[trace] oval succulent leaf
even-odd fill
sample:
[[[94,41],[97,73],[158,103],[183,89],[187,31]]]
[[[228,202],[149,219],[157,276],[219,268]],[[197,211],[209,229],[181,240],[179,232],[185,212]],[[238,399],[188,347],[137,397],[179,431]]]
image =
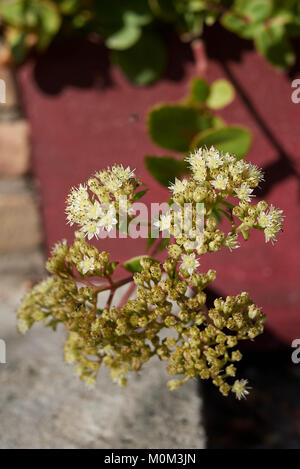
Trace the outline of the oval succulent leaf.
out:
[[[249,150],[251,143],[252,139],[251,135],[249,131],[242,127],[235,126],[226,127],[217,129],[211,129],[201,133],[195,138],[192,144],[193,149],[200,147],[208,147],[213,146],[219,150],[223,152],[228,152],[236,155],[238,159],[242,159]]]

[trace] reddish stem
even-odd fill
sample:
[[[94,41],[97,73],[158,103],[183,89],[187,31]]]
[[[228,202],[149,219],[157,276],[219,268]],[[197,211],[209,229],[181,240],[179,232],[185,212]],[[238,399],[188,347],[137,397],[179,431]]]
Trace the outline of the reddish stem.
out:
[[[131,296],[134,292],[136,288],[136,286],[134,282],[133,281],[126,291],[121,300],[119,304],[119,308],[122,308],[127,302]]]
[[[193,52],[195,63],[196,71],[196,75],[202,77],[206,75],[208,66],[206,53],[204,43],[201,39],[194,39],[191,45]]]

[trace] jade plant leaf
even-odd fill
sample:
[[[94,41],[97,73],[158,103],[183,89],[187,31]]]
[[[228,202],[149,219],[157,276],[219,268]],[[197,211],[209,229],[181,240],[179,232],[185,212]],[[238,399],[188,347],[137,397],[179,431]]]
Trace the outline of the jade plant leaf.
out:
[[[140,39],[133,47],[125,50],[113,50],[111,54],[112,60],[114,63],[120,66],[127,77],[130,80],[136,84],[141,86],[150,84],[157,80],[164,72],[166,64],[166,52],[164,44],[159,35],[154,32],[147,31],[143,33]]]
[[[153,141],[158,145],[164,148],[180,152],[188,151],[191,141],[198,133],[211,127],[212,125],[212,117],[191,107],[178,105],[164,105],[153,108],[148,117],[148,127],[149,133]]]
[[[245,156],[249,149],[251,144],[252,139],[251,135],[249,131],[242,127],[234,126],[227,127],[216,129],[210,129],[201,133],[193,140],[192,145],[192,149],[205,146],[209,147],[213,146],[219,150],[224,152],[228,152],[236,155],[238,159],[240,159]]]
[[[174,158],[170,157],[164,157],[146,156],[145,159],[146,166],[148,170],[154,178],[163,186],[167,187],[174,181],[176,177],[179,178],[184,174],[188,172],[188,167],[186,162],[182,160],[178,160]]]
[[[206,101],[207,106],[212,109],[219,109],[224,107],[228,105],[233,101],[235,96],[235,92],[233,87],[226,79],[220,79],[211,84],[209,95]]]

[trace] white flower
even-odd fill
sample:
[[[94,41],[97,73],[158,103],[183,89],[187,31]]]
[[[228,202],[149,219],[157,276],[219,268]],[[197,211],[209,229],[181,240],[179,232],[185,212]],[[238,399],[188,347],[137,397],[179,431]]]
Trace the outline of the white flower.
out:
[[[216,169],[223,165],[223,159],[218,151],[212,146],[210,149],[205,151],[205,155],[206,163],[209,169],[214,170],[212,169]]]
[[[272,204],[268,212],[264,211],[259,214],[257,221],[260,227],[264,229],[265,239],[266,242],[272,241],[272,242],[276,241],[276,234],[282,229],[283,219],[282,210],[277,210]]]
[[[166,213],[166,214],[161,215],[160,219],[154,222],[154,226],[158,227],[160,231],[168,230],[169,232],[170,228],[172,219],[172,215],[170,213]]]
[[[197,245],[196,241],[190,240],[188,240],[184,242],[183,246],[185,250],[185,251],[190,252],[194,250],[195,250],[195,249]]]
[[[243,175],[244,171],[248,168],[248,164],[244,161],[242,160],[238,160],[240,161],[236,161],[230,164],[228,168],[229,172],[233,179],[234,180],[236,180]]]
[[[232,235],[228,235],[225,239],[224,245],[230,249],[230,251],[233,249],[239,248],[240,247],[238,241],[237,242],[238,236],[237,234],[230,234]]]
[[[182,262],[180,268],[182,270],[186,271],[191,275],[200,264],[198,260],[196,258],[195,253],[190,254],[182,255]]]
[[[264,180],[264,176],[262,171],[255,165],[251,164],[248,164],[248,174],[249,178],[257,181],[258,183]]]
[[[185,160],[189,163],[192,170],[194,170],[200,167],[205,167],[205,159],[204,159],[202,150],[201,148],[192,153],[188,156],[187,156]]]
[[[261,212],[257,219],[258,223],[261,228],[265,228],[269,226],[271,222],[271,218],[270,217],[265,211]]]
[[[87,186],[80,184],[78,188],[73,188],[73,190],[78,198],[81,199],[85,199],[87,200],[89,198]]]
[[[218,174],[217,178],[213,181],[212,180],[212,185],[218,190],[225,190],[227,186],[228,182],[228,177],[227,177],[222,174]]]
[[[83,260],[79,262],[79,267],[82,273],[85,274],[89,271],[93,271],[95,268],[95,259],[92,257],[84,256]]]
[[[241,186],[235,189],[235,193],[239,199],[245,201],[249,202],[251,201],[251,197],[254,197],[254,195],[252,195],[253,189],[248,186],[247,183],[242,183]]]
[[[175,182],[170,184],[169,189],[170,190],[174,193],[172,194],[178,194],[183,193],[185,192],[188,181],[186,179],[180,180],[177,178],[175,178]]]
[[[207,175],[207,170],[204,162],[201,166],[200,163],[198,166],[193,169],[193,176],[196,181],[201,182],[205,180]]]
[[[112,230],[113,226],[117,224],[116,213],[116,211],[113,205],[110,205],[109,209],[107,211],[100,219],[98,223],[98,226],[104,229],[109,232]]]
[[[80,184],[78,188],[73,187],[67,199],[67,208],[66,206],[67,219],[71,226],[75,223],[83,224],[87,220],[87,216],[86,214],[90,204],[88,192],[87,187]]]
[[[248,386],[247,387],[248,381],[249,380],[243,379],[241,380],[236,380],[232,388],[232,392],[236,393],[235,394],[237,399],[240,400],[243,398],[245,398],[249,393],[248,389],[252,389]]]
[[[249,306],[248,310],[248,314],[249,318],[253,320],[260,312],[259,308],[255,305],[253,304]]]
[[[282,215],[283,213],[283,211],[275,208],[272,204],[270,207],[269,214],[274,224],[275,223],[281,226],[283,222],[284,216]]]
[[[29,327],[28,322],[24,319],[19,319],[17,326],[19,331],[21,334],[25,334],[29,329]]]
[[[236,162],[236,157],[233,156],[227,152],[223,156],[223,160],[225,164],[230,164]]]
[[[115,165],[110,169],[109,167],[107,170],[98,172],[95,175],[102,183],[109,192],[113,193],[117,191],[130,179],[135,177],[134,171],[131,170],[129,166],[125,169],[122,165]]]
[[[94,236],[97,238],[98,238],[99,230],[99,228],[96,221],[91,221],[82,226],[81,230],[83,231],[89,240],[91,240]]]
[[[122,186],[123,182],[113,175],[111,175],[104,184],[105,186],[109,192],[113,193],[119,190]]]
[[[134,170],[131,170],[129,166],[125,169],[122,164],[120,165],[114,165],[111,170],[112,174],[120,181],[123,183],[129,180],[130,179],[135,177],[135,175]]]
[[[88,212],[88,217],[92,220],[97,220],[103,213],[102,207],[98,201],[95,201],[94,203],[90,205]]]

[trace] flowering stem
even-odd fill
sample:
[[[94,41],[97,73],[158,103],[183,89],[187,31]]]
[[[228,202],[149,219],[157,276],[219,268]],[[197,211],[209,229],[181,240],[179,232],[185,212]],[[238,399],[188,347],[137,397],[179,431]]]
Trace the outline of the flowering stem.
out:
[[[134,276],[130,276],[130,277],[125,278],[117,282],[109,284],[98,286],[100,287],[95,288],[95,293],[99,293],[105,291],[110,290],[110,289],[114,291],[120,287],[132,281],[133,277]]]
[[[132,282],[132,283],[127,290],[123,296],[119,304],[119,306],[120,308],[124,306],[124,305],[129,299],[134,292],[136,288],[136,286],[134,282]],[[152,247],[149,251],[149,255],[152,256],[156,254],[159,243],[161,240],[160,236],[156,241]]]
[[[115,289],[112,289],[111,288],[110,293],[105,309],[109,309],[111,305],[114,295],[115,291]]]

